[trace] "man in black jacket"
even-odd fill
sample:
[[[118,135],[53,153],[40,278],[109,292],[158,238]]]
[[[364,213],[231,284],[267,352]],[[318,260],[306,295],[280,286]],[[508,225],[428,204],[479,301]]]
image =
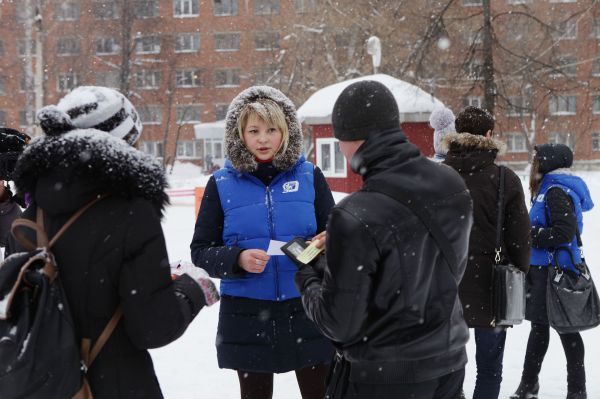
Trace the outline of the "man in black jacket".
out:
[[[325,335],[336,343],[338,350],[337,362],[328,389],[329,398],[439,398],[450,399],[459,396],[467,359],[465,349],[468,333],[458,295],[458,284],[466,267],[469,235],[472,222],[471,198],[461,177],[449,167],[426,160],[401,131],[397,104],[391,92],[383,85],[374,81],[361,81],[348,86],[336,101],[332,116],[334,133],[346,158],[351,160],[352,171],[362,174],[364,184],[362,190],[347,197],[333,209],[327,227],[326,250],[327,266],[322,270],[315,266],[304,266],[297,274],[296,280],[307,313]],[[435,238],[422,221],[428,222],[440,235]]]

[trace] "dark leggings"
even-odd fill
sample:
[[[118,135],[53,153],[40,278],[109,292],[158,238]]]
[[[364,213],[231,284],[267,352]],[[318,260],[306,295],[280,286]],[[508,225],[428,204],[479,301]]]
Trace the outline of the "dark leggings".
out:
[[[550,335],[550,325],[531,323],[531,330],[528,341],[522,377],[522,381],[532,384],[537,383],[542,364],[549,345]],[[567,379],[569,392],[581,392],[585,391],[585,378],[584,357],[585,353],[583,341],[579,333],[571,333],[569,334],[559,334],[566,357],[567,361]]]
[[[295,371],[302,398],[303,399],[324,399],[326,390],[325,382],[329,369],[329,364],[323,364],[300,369]],[[271,399],[273,395],[273,373],[262,373],[237,371],[240,384],[241,399]]]

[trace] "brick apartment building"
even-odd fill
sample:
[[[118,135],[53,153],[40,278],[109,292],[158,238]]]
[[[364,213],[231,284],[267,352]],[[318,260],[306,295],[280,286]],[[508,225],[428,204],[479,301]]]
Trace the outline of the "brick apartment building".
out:
[[[253,84],[266,83],[275,84],[273,64],[279,54],[283,23],[305,13],[304,1],[255,0],[251,1],[223,0],[48,0],[41,2],[41,30],[34,19],[31,46],[30,74],[35,75],[37,58],[41,54],[43,58],[40,71],[43,76],[43,104],[53,104],[74,87],[87,84],[114,87],[129,95],[139,112],[144,125],[141,149],[160,157],[194,160],[201,160],[208,151],[216,158],[222,158],[222,144],[194,138],[193,124],[223,119],[229,103],[240,90]],[[32,116],[27,114],[27,93],[33,91],[34,83],[27,79],[26,23],[28,4],[34,5],[38,0],[0,0],[0,125],[14,126],[31,131]],[[36,28],[41,33],[35,41]]]
[[[223,119],[230,100],[241,90],[253,84],[265,83],[279,87],[300,105],[313,92],[340,79],[319,69],[321,64],[348,63],[350,42],[361,48],[368,35],[377,34],[387,43],[391,41],[373,27],[356,29],[351,19],[340,16],[357,4],[349,0],[334,2],[340,6],[326,24],[316,23],[327,4],[318,0],[2,0],[0,4],[0,124],[30,129],[33,119],[28,112],[43,104],[52,104],[76,85],[93,84],[114,87],[129,95],[140,112],[144,125],[141,149],[170,161],[174,158],[199,162],[209,153],[215,158],[222,158],[222,142],[194,139],[193,124]],[[551,61],[560,58],[562,67],[547,79],[558,92],[536,83],[524,91],[523,76],[516,84],[508,72],[500,81],[507,96],[498,99],[496,110],[498,132],[508,145],[508,153],[504,159],[516,166],[525,166],[529,155],[523,131],[536,131],[534,142],[554,141],[567,143],[575,149],[577,159],[585,159],[588,166],[600,163],[600,3],[596,0],[490,0],[495,19],[494,34],[513,46],[533,49],[538,42],[537,32],[528,30],[528,24],[519,22],[517,15],[526,11],[547,25],[552,34],[547,55]],[[428,86],[412,74],[403,75],[384,62],[380,71],[411,82],[430,92],[457,112],[466,104],[482,105],[483,95],[479,73],[481,62],[476,53],[467,67],[471,76],[462,84]],[[478,28],[468,26],[481,12],[483,0],[460,0],[453,3],[450,11],[460,23],[446,29],[452,45],[440,65],[442,70],[481,41]],[[391,19],[391,23],[405,24],[394,33],[401,36],[411,28],[410,16],[421,8],[420,1],[404,5],[406,18]],[[349,57],[359,60],[351,77],[372,74],[370,57],[362,50]],[[316,70],[319,80],[300,86],[303,77],[295,67]],[[289,55],[310,44],[318,49],[311,58],[301,59]],[[383,50],[384,61],[392,52],[407,57],[409,47],[396,46]],[[39,5],[41,19],[27,13],[27,4]],[[510,71],[510,66],[501,65],[507,53],[497,51],[493,57],[501,66]],[[312,37],[312,43],[302,38],[302,32]],[[33,20],[28,30],[25,20]]]

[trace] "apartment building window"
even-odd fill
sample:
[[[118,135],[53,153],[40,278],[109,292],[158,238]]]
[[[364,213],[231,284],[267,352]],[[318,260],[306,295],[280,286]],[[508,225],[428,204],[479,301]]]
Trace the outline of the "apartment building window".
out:
[[[202,107],[199,105],[178,105],[176,108],[176,124],[183,124],[200,123],[201,121]]]
[[[592,63],[592,75],[596,77],[599,76],[600,76],[600,58],[596,58],[598,59],[594,59]]]
[[[140,70],[135,73],[136,86],[141,89],[158,89],[160,85],[161,75],[160,71],[154,70]]]
[[[215,70],[215,87],[236,87],[240,85],[240,69],[234,68],[224,68]]]
[[[138,19],[144,19],[155,18],[159,16],[159,4],[158,0],[136,0],[135,4],[135,14]]]
[[[57,82],[57,91],[62,92],[69,92],[79,85],[78,84],[79,79],[77,74],[73,72],[67,73],[62,73],[58,75]]]
[[[217,121],[226,119],[225,118],[229,107],[229,103],[217,103],[219,104],[215,104],[215,118]]]
[[[325,177],[347,177],[346,160],[341,151],[338,140],[334,138],[318,138],[316,141],[316,147],[317,151],[316,155],[317,159],[317,164],[322,171]]]
[[[161,38],[158,36],[145,36],[136,38],[136,52],[139,54],[156,54],[160,53],[161,49]]]
[[[254,83],[258,85],[261,84],[272,84],[277,74],[278,70],[277,66],[264,66],[266,67],[257,68],[255,71],[255,76]]]
[[[158,106],[148,105],[150,106],[145,106],[138,109],[138,111],[142,124],[147,125],[160,125],[162,122],[162,107]]]
[[[26,75],[22,75],[19,79],[19,90],[22,92],[32,91],[33,89],[33,79],[28,79]]]
[[[569,20],[554,22],[554,31],[552,35],[555,39],[570,40],[577,38],[577,22],[574,18]]]
[[[554,76],[577,76],[577,60],[575,57],[567,56],[562,57],[558,57],[555,64],[555,71],[551,74]]]
[[[509,96],[507,103],[507,116],[519,116],[530,115],[532,107],[530,99],[522,96]]]
[[[199,50],[200,40],[200,35],[196,33],[182,33],[177,35],[175,38],[175,53],[187,53],[196,52]]]
[[[112,37],[101,37],[96,39],[96,55],[104,55],[115,54],[120,51],[120,47],[117,43],[116,39]]]
[[[507,147],[507,152],[512,153],[520,153],[527,152],[526,141],[524,135],[521,133],[506,133]]]
[[[4,76],[0,76],[0,95],[5,94],[6,92],[6,79]]]
[[[576,115],[576,96],[555,96],[550,96],[549,103],[549,110],[551,115]]]
[[[176,154],[178,158],[199,158],[201,153],[199,151],[201,146],[199,144],[196,140],[189,140],[183,141],[181,140],[177,142]]]
[[[254,15],[260,15],[279,14],[279,8],[280,4],[279,0],[254,0]]]
[[[508,0],[508,4],[518,5],[521,4],[527,4],[531,2],[531,0]]]
[[[80,42],[78,38],[67,37],[63,37],[58,39],[56,43],[56,54],[59,56],[69,56],[78,55],[80,52]]]
[[[33,125],[35,121],[35,111],[27,111],[21,110],[23,111],[19,111],[19,126],[22,127],[27,127]]]
[[[95,72],[96,78],[96,84],[99,86],[109,87],[112,88],[119,89],[120,85],[120,76],[119,72],[115,71],[107,71],[103,72]]]
[[[92,4],[92,13],[96,19],[103,20],[113,20],[119,18],[119,10],[115,0],[94,0]]]
[[[462,103],[463,108],[470,106],[481,108],[482,104],[482,97],[478,96],[468,96],[470,97],[463,98]]]
[[[261,51],[265,51],[277,49],[279,48],[279,32],[263,31],[254,33],[255,49]]]
[[[0,38],[0,57],[4,56],[4,43]]]
[[[26,39],[19,39],[17,42],[17,49],[19,56],[26,56],[27,48],[27,43]],[[29,43],[29,50],[31,55],[35,57],[36,49],[36,42],[32,39]]]
[[[574,137],[572,134],[563,132],[552,132],[548,134],[548,143],[553,144],[563,144],[569,146],[573,151],[575,142]]]
[[[550,0],[550,3],[575,3],[578,1],[576,0]]]
[[[60,21],[75,21],[79,20],[80,12],[80,6],[79,2],[74,1],[70,1],[66,2],[62,1],[55,5],[55,18]]]
[[[6,126],[6,112],[2,110],[0,110],[0,127],[2,127]]]
[[[472,60],[464,65],[463,69],[468,79],[473,80],[479,80],[483,78],[483,64],[481,60]]]
[[[161,141],[141,141],[140,144],[140,149],[144,152],[154,156],[158,158],[160,158],[164,156],[163,146],[163,142]]]
[[[216,16],[233,16],[238,15],[239,0],[213,0],[213,14]]]
[[[596,152],[600,151],[600,132],[596,132],[592,133],[592,151]],[[1,126],[2,122],[0,118],[0,124]]]
[[[463,5],[466,6],[482,6],[482,0],[463,0]]]
[[[176,87],[182,88],[186,88],[199,87],[201,83],[201,69],[184,69],[182,70],[176,70]]]
[[[593,21],[592,33],[592,37],[598,39],[600,39],[600,18],[595,18]]]
[[[199,15],[199,0],[173,0],[173,12],[175,17],[183,18],[188,17],[195,17]]]
[[[592,96],[592,110],[593,114],[600,114],[600,95],[596,95]]]
[[[299,14],[308,13],[315,10],[315,0],[293,0],[293,3],[295,11]]]
[[[215,49],[217,51],[236,51],[240,49],[240,33],[233,33],[230,32],[226,33],[214,33]]]

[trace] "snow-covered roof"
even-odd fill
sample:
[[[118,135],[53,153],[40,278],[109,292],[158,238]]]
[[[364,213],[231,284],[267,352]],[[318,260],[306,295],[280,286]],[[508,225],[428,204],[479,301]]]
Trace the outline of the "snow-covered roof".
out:
[[[220,121],[212,122],[202,123],[194,125],[195,135],[196,139],[223,139],[225,134],[225,120],[218,120]]]
[[[349,80],[328,86],[321,89],[314,93],[298,110],[298,115],[301,122],[312,125],[317,124],[331,124],[331,116],[334,104],[339,95],[346,87],[353,83],[364,80],[374,80],[383,84],[391,90],[397,102],[400,113],[400,118],[401,122],[428,122],[430,113],[436,108],[445,106],[442,102],[433,96],[416,86],[401,80],[385,74],[376,74]]]

